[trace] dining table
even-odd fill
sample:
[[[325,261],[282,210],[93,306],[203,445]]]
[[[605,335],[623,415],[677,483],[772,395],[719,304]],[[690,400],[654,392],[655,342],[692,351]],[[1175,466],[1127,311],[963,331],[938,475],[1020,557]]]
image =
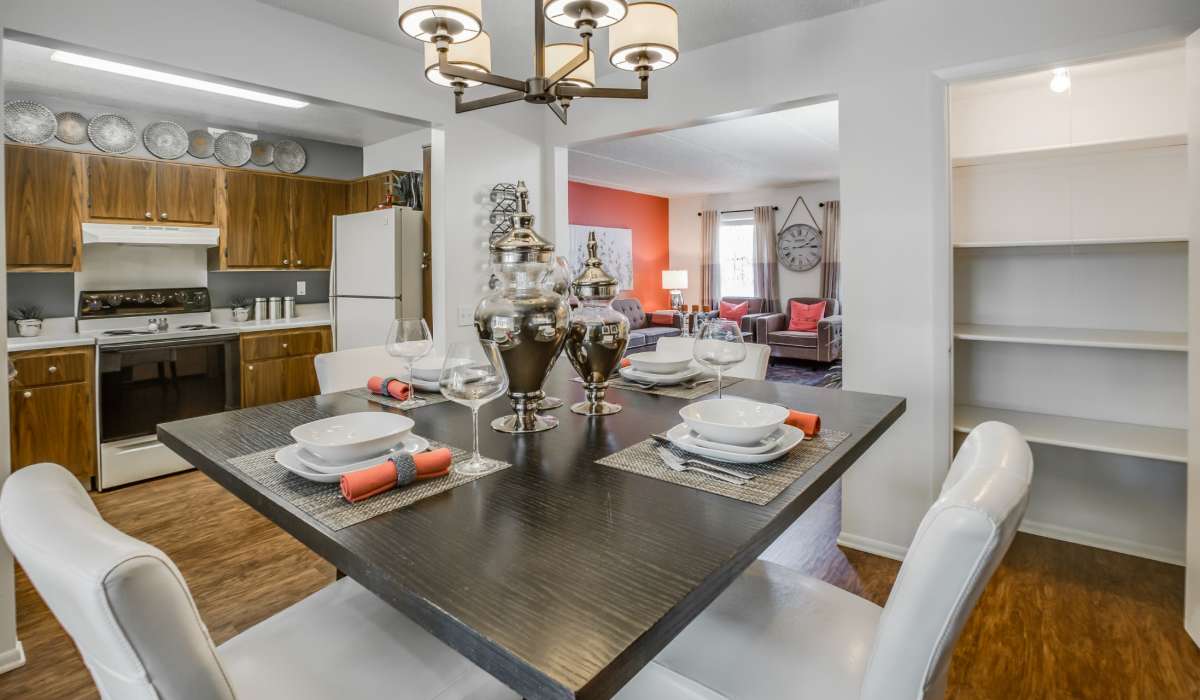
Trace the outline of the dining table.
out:
[[[779,382],[743,380],[725,389],[725,395],[776,404],[820,415],[824,427],[847,434],[836,446],[764,506],[598,464],[601,459],[680,423],[679,411],[688,401],[641,391],[610,389],[607,399],[624,407],[618,414],[589,418],[558,408],[559,427],[544,432],[514,435],[491,431],[489,421],[512,411],[504,397],[480,410],[480,452],[512,466],[412,504],[334,531],[232,466],[230,459],[294,443],[289,430],[310,420],[356,412],[395,410],[346,391],[159,424],[158,437],[165,445],[334,566],[527,699],[610,698],[620,690],[853,465],[905,411],[904,398]],[[471,410],[449,401],[407,410],[417,435],[470,450]],[[571,368],[560,362],[547,377],[546,392],[572,403],[584,397]]]

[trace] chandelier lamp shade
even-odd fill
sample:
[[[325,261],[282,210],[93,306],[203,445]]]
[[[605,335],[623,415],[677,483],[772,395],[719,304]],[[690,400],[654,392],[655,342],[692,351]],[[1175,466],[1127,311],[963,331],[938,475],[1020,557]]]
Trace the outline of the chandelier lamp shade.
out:
[[[399,0],[399,27],[407,35],[425,43],[424,57],[425,77],[436,85],[453,88],[457,113],[519,101],[547,105],[565,125],[572,100],[582,97],[603,98],[647,99],[650,73],[671,66],[679,57],[678,15],[672,6],[659,2],[628,2],[624,0],[534,0],[534,77],[520,80],[491,73],[491,38],[483,29],[482,0],[446,0],[430,5],[427,0]],[[635,73],[640,83],[638,88],[596,87],[596,59],[590,43],[595,30],[609,28],[609,61],[614,67]],[[580,43],[545,43],[546,22],[572,28],[579,33]],[[484,84],[505,88],[503,93],[470,101],[464,100],[465,89]]]

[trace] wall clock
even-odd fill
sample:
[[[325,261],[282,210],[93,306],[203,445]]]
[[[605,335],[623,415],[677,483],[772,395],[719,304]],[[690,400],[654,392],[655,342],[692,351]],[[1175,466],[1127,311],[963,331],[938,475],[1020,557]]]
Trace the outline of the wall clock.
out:
[[[800,272],[810,270],[821,262],[822,235],[819,230],[806,224],[794,224],[787,227],[779,234],[777,242],[777,255],[780,263],[790,270]]]

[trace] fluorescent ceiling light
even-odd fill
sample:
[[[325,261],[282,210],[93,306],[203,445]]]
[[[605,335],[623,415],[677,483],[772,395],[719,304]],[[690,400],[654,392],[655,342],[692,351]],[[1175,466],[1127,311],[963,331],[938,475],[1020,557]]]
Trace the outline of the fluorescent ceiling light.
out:
[[[164,72],[68,52],[56,50],[50,55],[52,61],[110,72],[137,78],[260,102],[295,109],[306,107],[309,103],[285,97],[199,79]]]

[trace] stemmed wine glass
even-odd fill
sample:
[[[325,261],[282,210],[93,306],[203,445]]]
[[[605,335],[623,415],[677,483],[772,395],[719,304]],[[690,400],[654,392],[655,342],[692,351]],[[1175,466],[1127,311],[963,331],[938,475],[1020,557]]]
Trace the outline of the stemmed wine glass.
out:
[[[496,463],[484,459],[479,453],[479,409],[485,404],[505,394],[509,385],[509,379],[501,357],[499,347],[495,342],[482,340],[473,342],[458,342],[450,346],[445,358],[439,381],[441,393],[451,401],[468,407],[472,410],[473,439],[472,458],[454,466],[459,474],[472,475],[485,473],[496,468]]]
[[[747,355],[739,322],[717,318],[705,322],[701,327],[693,346],[693,357],[697,362],[716,371],[718,387],[718,398],[723,398],[723,371],[744,361]]]
[[[405,407],[417,407],[425,404],[426,400],[416,396],[412,373],[414,362],[428,354],[433,349],[433,340],[429,328],[423,319],[398,319],[392,322],[385,346],[388,354],[406,361],[410,391],[409,399],[404,403]]]

